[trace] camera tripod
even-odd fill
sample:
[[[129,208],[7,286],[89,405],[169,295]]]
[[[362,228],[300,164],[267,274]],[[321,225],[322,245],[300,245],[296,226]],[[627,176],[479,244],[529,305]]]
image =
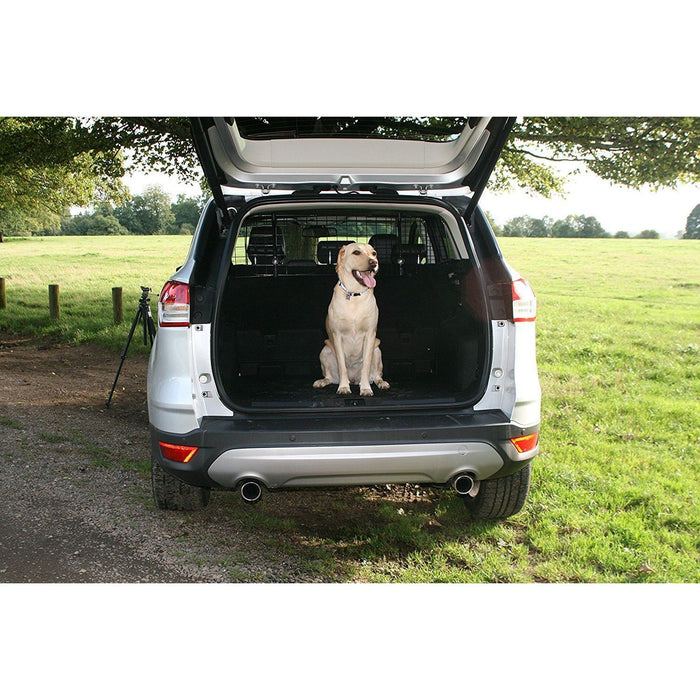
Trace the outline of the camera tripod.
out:
[[[141,286],[142,294],[139,300],[139,305],[128,336],[117,372],[113,384],[106,402],[106,407],[109,408],[114,391],[126,356],[137,325],[141,322],[143,330],[143,342],[146,347],[150,340],[151,347],[156,333],[156,327],[151,313],[149,293],[151,289],[147,287]]]

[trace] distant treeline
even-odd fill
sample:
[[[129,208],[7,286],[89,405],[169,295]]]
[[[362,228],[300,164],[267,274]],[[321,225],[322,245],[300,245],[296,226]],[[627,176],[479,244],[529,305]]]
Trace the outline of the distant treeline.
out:
[[[130,197],[117,207],[108,202],[96,205],[90,211],[72,216],[68,213],[60,217],[51,217],[50,221],[41,221],[42,226],[24,226],[24,231],[19,228],[5,232],[15,235],[25,236],[38,235],[46,236],[61,235],[151,235],[174,234],[191,235],[194,231],[205,201],[204,197],[196,198],[179,195],[173,203],[166,191],[157,186],[149,186],[143,194]]]
[[[205,196],[198,198],[179,195],[173,203],[167,192],[158,186],[148,186],[143,194],[129,197],[119,207],[108,203],[98,204],[88,212],[72,216],[68,212],[63,216],[52,215],[48,217],[26,217],[20,222],[15,222],[7,215],[5,225],[0,225],[0,240],[2,233],[21,236],[42,235],[145,235],[176,234],[189,235],[193,233],[206,200]],[[495,234],[502,237],[565,238],[628,238],[657,239],[661,237],[657,230],[647,229],[634,236],[626,231],[608,232],[595,217],[582,215],[570,215],[557,221],[549,217],[537,218],[525,215],[512,218],[501,227],[493,222],[491,216],[487,213]],[[689,238],[700,238],[700,203],[694,209],[688,217],[685,231],[678,232],[678,237]],[[0,215],[0,224],[4,221]]]
[[[167,193],[159,187],[147,188],[144,194],[131,197],[121,206],[113,207],[108,204],[99,206],[91,213],[86,213],[63,219],[55,235],[146,235],[179,234],[190,235],[194,232],[203,204],[202,200],[179,195],[175,202],[171,202]]]
[[[644,230],[636,236],[624,231],[618,231],[613,234],[607,231],[595,217],[582,215],[569,215],[563,219],[555,220],[549,217],[537,218],[525,215],[509,219],[502,228],[492,223],[492,227],[497,236],[510,237],[522,237],[545,238],[555,237],[568,238],[630,238],[657,239],[661,237],[658,231],[651,229]]]

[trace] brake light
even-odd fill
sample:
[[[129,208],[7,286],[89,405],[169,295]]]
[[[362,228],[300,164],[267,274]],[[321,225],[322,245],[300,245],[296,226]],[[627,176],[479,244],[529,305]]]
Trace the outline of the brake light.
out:
[[[160,449],[163,457],[169,460],[182,463],[188,463],[194,456],[198,450],[198,447],[187,446],[183,445],[170,444],[162,442],[159,442]]]
[[[185,327],[189,326],[190,316],[190,291],[188,285],[180,282],[169,281],[164,286],[160,296],[158,306],[158,319],[160,327]]]
[[[539,433],[538,432],[531,434],[509,439],[519,453],[527,452],[533,449],[538,445]]]
[[[513,322],[533,322],[536,318],[536,298],[534,293],[528,282],[522,278],[513,280],[511,284],[512,290],[513,318]]]

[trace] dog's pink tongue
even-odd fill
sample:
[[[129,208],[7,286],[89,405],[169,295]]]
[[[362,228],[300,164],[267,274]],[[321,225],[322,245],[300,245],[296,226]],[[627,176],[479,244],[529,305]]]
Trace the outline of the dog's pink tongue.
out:
[[[376,280],[370,273],[366,272],[361,272],[360,274],[365,285],[369,288],[374,288],[376,285]]]

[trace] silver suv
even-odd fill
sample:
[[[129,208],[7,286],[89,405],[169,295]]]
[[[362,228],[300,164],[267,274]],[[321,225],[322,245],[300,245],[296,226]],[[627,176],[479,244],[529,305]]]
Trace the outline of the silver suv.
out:
[[[244,501],[257,502],[264,490],[408,483],[455,489],[474,518],[506,517],[521,510],[529,490],[531,463],[539,448],[540,395],[535,352],[536,299],[529,285],[505,262],[478,201],[513,124],[513,118],[192,118],[193,139],[213,196],[202,213],[186,261],[164,286],[158,302],[158,329],[149,364],[148,403],[152,442],[152,486],[158,508],[193,509],[207,505],[212,489],[239,490]],[[316,389],[327,305],[337,281],[335,265],[339,249],[348,242],[369,243],[376,250],[380,266],[375,289],[385,378],[392,388],[369,396],[337,394],[334,386]]]

